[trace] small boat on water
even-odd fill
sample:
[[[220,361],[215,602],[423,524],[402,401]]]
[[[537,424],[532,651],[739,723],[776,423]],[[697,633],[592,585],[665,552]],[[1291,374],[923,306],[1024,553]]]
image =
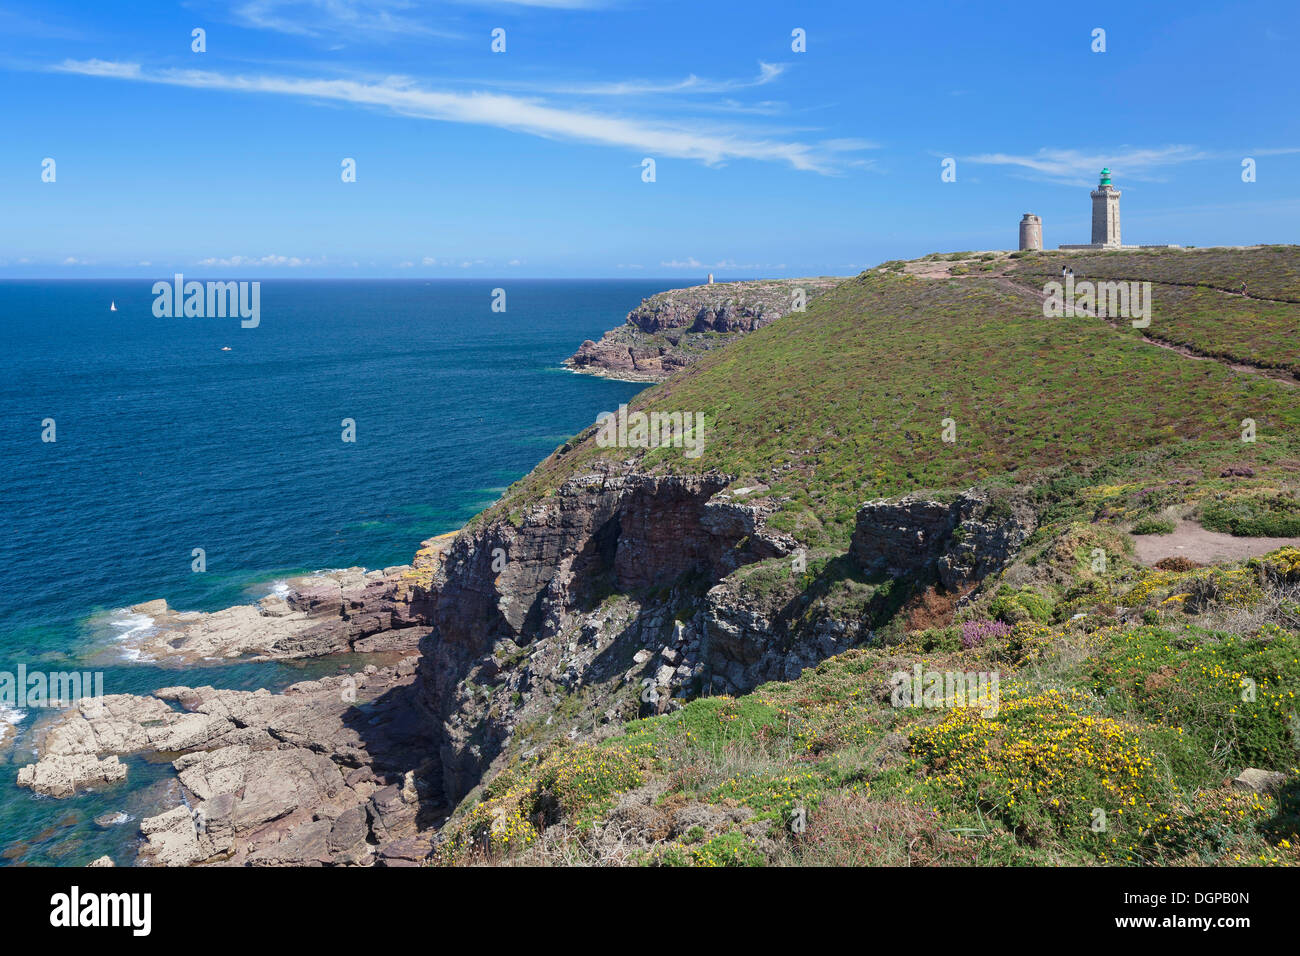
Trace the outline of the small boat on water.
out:
[[[110,311],[114,311],[113,312],[117,311],[116,304],[115,306],[115,301],[112,301],[110,305]]]
[[[221,347],[221,351],[231,351],[231,347],[227,346]]]

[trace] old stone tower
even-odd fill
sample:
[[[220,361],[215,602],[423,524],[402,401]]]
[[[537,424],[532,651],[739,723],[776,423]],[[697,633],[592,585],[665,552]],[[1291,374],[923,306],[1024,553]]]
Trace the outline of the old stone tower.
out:
[[[1091,244],[1118,248],[1121,244],[1120,217],[1119,203],[1121,192],[1112,186],[1109,169],[1103,167],[1098,188],[1091,192],[1092,204],[1092,227]]]
[[[1042,250],[1042,224],[1040,216],[1030,213],[1025,213],[1019,225],[1019,250]]]

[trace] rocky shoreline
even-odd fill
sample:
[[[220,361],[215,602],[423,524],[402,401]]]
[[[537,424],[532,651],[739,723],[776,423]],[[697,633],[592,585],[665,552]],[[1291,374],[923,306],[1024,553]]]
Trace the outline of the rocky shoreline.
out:
[[[20,769],[18,784],[53,797],[67,797],[78,789],[125,779],[128,767],[119,758],[129,755],[170,757],[180,787],[168,794],[173,805],[140,821],[142,843],[135,864],[172,866],[208,863],[260,865],[397,865],[418,863],[427,857],[433,844],[420,834],[446,813],[438,794],[429,721],[411,692],[418,659],[412,655],[391,666],[370,665],[358,673],[297,683],[279,694],[186,687],[163,688],[150,695],[120,695],[84,699],[44,733],[38,762]]]
[[[563,364],[575,372],[626,381],[657,382],[697,360],[702,355],[797,310],[797,290],[801,290],[805,305],[844,280],[836,277],[718,283],[667,291],[646,299],[628,314],[625,324],[606,332],[598,343],[588,339]]]
[[[232,659],[283,660],[350,652],[364,653],[415,649],[427,633],[427,586],[434,561],[455,536],[455,532],[425,541],[412,564],[370,571],[356,567],[288,579],[284,592],[270,595],[251,605],[239,605],[211,613],[175,611],[162,599],[134,605],[129,612],[148,617],[154,624],[127,648],[139,661],[179,665]]]
[[[246,863],[250,865],[397,865],[424,860],[432,844],[417,836],[417,819],[425,829],[442,808],[432,717],[424,713],[413,690],[420,642],[428,636],[429,586],[435,566],[455,532],[425,541],[411,564],[372,571],[352,567],[289,579],[282,590],[259,601],[210,613],[177,611],[158,599],[128,609],[153,621],[127,649],[136,661],[180,667],[212,662],[287,660],[349,653],[370,655],[376,662],[355,673],[296,683],[278,694],[176,686],[141,695],[123,694],[84,699],[34,732],[39,759],[18,770],[16,785],[56,799],[125,781],[131,757],[171,761],[178,784],[155,795],[163,806],[144,806],[138,864]]]
[[[296,683],[279,694],[183,686],[81,701],[39,734],[37,761],[19,770],[18,785],[55,798],[125,780],[132,759],[170,760],[178,785],[141,815],[138,865],[412,865],[431,860],[442,821],[506,762],[558,743],[616,732],[623,721],[666,711],[699,694],[741,694],[766,681],[794,679],[807,667],[870,638],[859,617],[808,612],[793,565],[799,544],[765,524],[773,506],[761,486],[733,489],[728,475],[660,476],[630,472],[578,475],[518,516],[487,517],[461,532],[428,541],[411,566],[379,572],[334,572],[297,583],[284,598],[208,615],[174,615],[147,646],[176,659],[239,659],[369,650],[379,662],[355,673]],[[971,491],[947,502],[916,497],[863,504],[847,556],[864,573],[936,578],[963,593],[1006,563],[1035,525],[1025,507]],[[765,597],[752,592],[744,574],[754,568],[774,572],[780,584]]]

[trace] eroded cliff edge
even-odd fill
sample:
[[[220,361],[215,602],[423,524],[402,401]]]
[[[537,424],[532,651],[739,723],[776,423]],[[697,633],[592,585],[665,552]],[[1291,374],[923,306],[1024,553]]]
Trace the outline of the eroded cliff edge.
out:
[[[631,471],[577,475],[515,517],[501,512],[461,534],[443,554],[430,586],[435,595],[431,634],[423,641],[418,680],[423,705],[438,719],[444,798],[455,805],[513,756],[533,752],[563,734],[571,739],[616,732],[625,720],[663,712],[699,695],[744,693],[769,680],[791,680],[812,664],[872,638],[874,622],[889,619],[902,598],[936,589],[956,600],[1009,560],[1036,525],[1033,510],[1012,497],[973,490],[939,502],[922,496],[863,504],[850,549],[810,576],[800,543],[766,524],[776,505],[758,488],[734,488],[729,475],[663,476]],[[897,579],[901,586],[859,604],[844,599],[841,577],[864,582]]]
[[[630,381],[657,382],[697,360],[701,355],[797,310],[844,280],[835,276],[717,283],[661,292],[648,298],[629,313],[624,324],[605,333],[599,342],[588,340],[563,364],[577,372]]]

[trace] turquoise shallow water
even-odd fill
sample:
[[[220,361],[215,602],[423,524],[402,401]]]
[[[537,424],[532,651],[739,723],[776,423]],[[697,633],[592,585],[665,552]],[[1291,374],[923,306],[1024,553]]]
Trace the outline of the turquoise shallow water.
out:
[[[173,670],[132,663],[116,652],[122,634],[143,623],[122,612],[129,605],[160,597],[179,609],[210,610],[258,598],[285,576],[325,568],[406,564],[422,539],[459,527],[568,437],[645,386],[569,374],[559,363],[585,338],[597,338],[644,297],[676,284],[668,281],[262,281],[260,326],[243,330],[236,319],[154,318],[151,280],[0,283],[0,327],[7,351],[0,373],[0,493],[6,534],[0,537],[0,577],[8,591],[0,607],[0,671],[82,669],[91,656],[121,661],[103,669],[105,693],[142,692],[177,683],[276,688],[341,666],[339,659],[293,664],[240,664]],[[3,715],[15,724],[16,744],[0,752],[0,850],[6,863],[82,864],[106,852],[128,863],[137,821],[105,830],[90,823],[95,814],[149,805],[148,786],[164,784],[169,770],[132,758],[127,784],[63,801],[39,797],[14,785],[17,768],[29,761],[31,732],[44,710]],[[506,288],[508,312],[491,312],[491,291]],[[193,548],[206,551],[207,572],[191,572]],[[57,442],[41,442],[42,420],[54,418]],[[343,418],[355,419],[357,442],[341,441]]]

